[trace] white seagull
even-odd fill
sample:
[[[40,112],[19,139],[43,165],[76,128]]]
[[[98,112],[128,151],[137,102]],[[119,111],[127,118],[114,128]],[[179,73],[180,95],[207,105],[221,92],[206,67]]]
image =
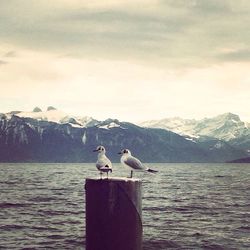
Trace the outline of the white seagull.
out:
[[[146,171],[152,173],[157,173],[158,171],[148,168],[143,165],[140,160],[132,156],[130,151],[127,149],[123,149],[122,151],[117,154],[122,154],[121,159],[121,163],[126,166],[130,166],[128,167],[132,168],[130,178],[132,178],[133,174],[133,170],[137,170]]]
[[[92,152],[98,152],[98,158],[96,164],[97,169],[100,171],[100,175],[102,180],[102,174],[106,172],[108,179],[108,173],[111,172],[112,174],[112,164],[110,160],[109,160],[105,154],[106,152],[105,148],[103,146],[99,146]]]

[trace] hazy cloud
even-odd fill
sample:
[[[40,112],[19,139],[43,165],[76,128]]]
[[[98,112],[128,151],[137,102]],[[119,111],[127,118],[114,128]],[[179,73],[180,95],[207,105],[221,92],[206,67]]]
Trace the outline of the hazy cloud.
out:
[[[0,66],[3,65],[7,64],[7,62],[2,60],[0,60]]]
[[[130,3],[126,4],[126,1],[111,1],[106,5],[94,1],[92,5],[85,1],[72,1],[71,5],[64,1],[27,1],[11,0],[0,3],[1,29],[0,34],[1,40],[36,50],[50,50],[54,52],[93,58],[107,58],[121,60],[130,60],[156,63],[160,65],[179,66],[207,65],[220,62],[222,60],[227,61],[227,57],[220,57],[220,50],[224,47],[237,47],[243,44],[248,45],[250,41],[250,33],[246,32],[250,19],[250,1],[232,1],[228,0],[214,1],[194,0],[188,1],[180,0],[150,1]]]
[[[1,100],[5,102],[1,108],[17,105],[21,107],[51,105],[71,109],[84,110],[85,114],[106,118],[110,116],[128,120],[159,118],[175,115],[190,117],[200,117],[212,115],[216,112],[237,112],[240,108],[249,106],[249,96],[250,34],[249,30],[250,16],[250,1],[244,0],[110,0],[103,1],[96,0],[9,0],[0,2],[0,65],[6,65],[0,70]]]
[[[10,51],[6,52],[3,56],[4,57],[16,57],[17,55],[15,51]]]
[[[242,49],[240,50],[232,51],[221,53],[223,54],[218,55],[218,58],[223,61],[234,61],[239,62],[246,61],[250,61],[250,49]]]

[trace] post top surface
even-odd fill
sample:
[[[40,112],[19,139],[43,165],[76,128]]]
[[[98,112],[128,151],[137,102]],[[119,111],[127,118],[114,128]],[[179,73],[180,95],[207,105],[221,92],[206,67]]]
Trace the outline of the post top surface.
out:
[[[121,177],[117,177],[101,178],[103,179],[96,177],[90,177],[85,179],[87,180],[85,181],[96,181],[111,182],[141,182],[141,179],[137,178],[133,178]]]

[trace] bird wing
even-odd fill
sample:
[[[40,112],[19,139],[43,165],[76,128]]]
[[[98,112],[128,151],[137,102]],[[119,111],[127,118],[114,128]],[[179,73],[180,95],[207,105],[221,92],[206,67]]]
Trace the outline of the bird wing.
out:
[[[103,168],[112,168],[112,164],[110,160],[106,157],[101,159],[99,159],[96,163],[97,170],[98,168],[99,170]]]
[[[144,168],[140,160],[132,156],[127,157],[124,161],[124,163],[131,167],[131,168],[139,170],[143,170]]]

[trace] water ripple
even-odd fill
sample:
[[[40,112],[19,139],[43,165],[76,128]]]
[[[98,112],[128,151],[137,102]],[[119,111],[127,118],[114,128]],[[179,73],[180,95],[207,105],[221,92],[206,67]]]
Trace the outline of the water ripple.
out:
[[[160,172],[153,176],[146,173],[136,173],[137,177],[141,177],[143,182],[143,204],[144,250],[167,249],[250,249],[249,234],[250,230],[249,201],[247,190],[249,190],[250,164],[219,164],[153,164]],[[85,249],[85,215],[84,182],[86,177],[98,175],[93,164],[0,164],[1,179],[0,186],[0,249]],[[128,174],[120,165],[114,164],[114,174],[124,176]]]

